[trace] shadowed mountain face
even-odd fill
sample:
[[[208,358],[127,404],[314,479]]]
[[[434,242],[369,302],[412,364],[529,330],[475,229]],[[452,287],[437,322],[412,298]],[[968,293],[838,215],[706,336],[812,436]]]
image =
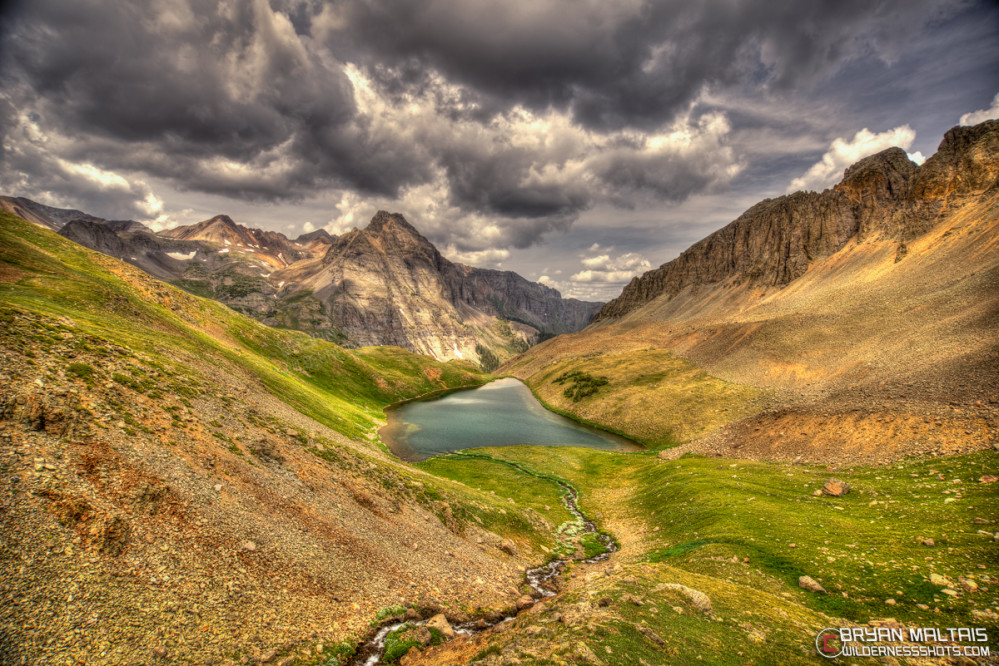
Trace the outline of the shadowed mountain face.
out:
[[[152,275],[195,294],[221,301],[234,309],[273,326],[296,329],[349,346],[394,345],[443,360],[461,357],[491,368],[544,337],[583,329],[602,304],[562,298],[558,291],[526,280],[513,272],[486,270],[451,263],[401,215],[379,212],[365,229],[355,229],[337,238],[320,229],[291,240],[280,233],[247,228],[223,214],[196,224],[157,233],[134,221],[108,221],[74,210],[56,209],[23,199],[1,198],[0,206],[82,245],[133,264]]]
[[[0,196],[0,209],[39,225],[52,230],[57,231],[71,220],[80,219],[95,221],[103,221],[103,220],[74,209],[60,209],[44,205],[22,197]]]
[[[973,127],[956,127],[946,134],[937,152],[920,167],[892,148],[850,166],[839,185],[821,193],[801,192],[759,203],[670,262],[633,280],[619,297],[605,305],[586,330],[541,344],[504,367],[557,407],[657,444],[667,432],[703,453],[875,463],[905,455],[956,453],[999,443],[999,121],[989,121]],[[607,378],[598,399],[569,402],[556,379],[571,372]],[[648,385],[657,390],[635,393]],[[727,383],[711,384],[711,376]]]

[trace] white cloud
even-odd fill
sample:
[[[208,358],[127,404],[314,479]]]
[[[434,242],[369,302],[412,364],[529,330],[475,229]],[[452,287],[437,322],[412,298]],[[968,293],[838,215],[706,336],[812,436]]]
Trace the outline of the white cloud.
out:
[[[505,249],[487,249],[479,251],[459,251],[454,246],[450,246],[441,251],[445,256],[453,262],[460,263],[476,267],[497,268],[501,268],[504,261],[510,257],[510,251]]]
[[[315,226],[309,221],[305,221],[303,225],[303,229],[304,233],[309,233],[315,230]]]
[[[605,267],[610,261],[610,256],[607,254],[582,259],[582,264],[586,267],[592,269],[597,269]]]
[[[863,158],[894,146],[907,149],[911,146],[917,133],[907,124],[887,131],[875,134],[865,128],[856,133],[850,141],[840,138],[835,139],[819,162],[815,164],[802,176],[793,180],[786,191],[808,190],[821,191],[837,183],[841,178],[846,168]],[[922,154],[916,153],[909,156],[911,160],[916,157],[922,159]]]
[[[999,118],[999,93],[997,93],[993,100],[990,108],[967,113],[960,117],[959,124],[965,126],[978,124],[987,120]]]
[[[599,271],[585,270],[572,275],[571,280],[576,283],[623,283],[628,281],[635,276],[635,272],[631,271]]]
[[[633,252],[628,252],[613,258],[609,253],[587,258],[583,258],[581,262],[585,269],[574,274],[570,278],[570,282],[575,285],[586,284],[624,284],[636,275],[652,269],[649,260],[640,254]]]
[[[136,205],[147,214],[150,218],[154,218],[162,213],[164,206],[164,202],[150,190],[149,190],[143,200]],[[145,186],[145,182],[139,181],[141,185]]]
[[[91,161],[76,158],[84,152],[70,149],[75,139],[58,131],[44,131],[33,113],[22,113],[14,118],[3,147],[4,159],[2,180],[5,194],[34,198],[45,204],[58,207],[77,208],[102,217],[121,219],[137,219],[144,222],[152,221],[162,217],[164,202],[154,192],[147,182],[134,174],[108,169]],[[73,158],[61,156],[63,153],[74,154]],[[11,141],[11,136],[16,136],[18,140]]]

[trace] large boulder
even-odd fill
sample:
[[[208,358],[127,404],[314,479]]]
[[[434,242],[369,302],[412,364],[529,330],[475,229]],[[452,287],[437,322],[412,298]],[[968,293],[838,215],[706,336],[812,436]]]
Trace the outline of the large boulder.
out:
[[[830,478],[821,489],[823,494],[838,497],[846,495],[850,490],[849,484],[836,478]]]
[[[444,637],[449,640],[455,638],[455,633],[444,614],[437,614],[428,621],[425,626],[430,629],[435,629],[441,632]]]
[[[799,577],[798,583],[799,587],[811,592],[824,594],[828,592],[814,579],[806,575],[804,575]]]

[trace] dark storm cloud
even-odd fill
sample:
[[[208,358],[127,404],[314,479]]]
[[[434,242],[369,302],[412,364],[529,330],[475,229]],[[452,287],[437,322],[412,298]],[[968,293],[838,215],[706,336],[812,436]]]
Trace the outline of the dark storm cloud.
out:
[[[750,85],[785,89],[815,86],[848,60],[873,55],[889,61],[926,22],[947,14],[966,3],[929,0],[905,0],[775,3],[768,0],[690,2],[686,0],[615,2],[568,0],[518,0],[498,4],[487,0],[457,0],[422,3],[399,3],[388,0],[351,0],[329,6],[317,25],[319,34],[342,59],[359,59],[369,67],[418,62],[486,95],[539,110],[552,106],[571,110],[578,121],[592,128],[656,127],[687,106],[706,85]]]
[[[376,201],[419,217],[435,239],[464,251],[529,246],[597,208],[650,208],[728,186],[757,160],[769,169],[812,163],[835,137],[852,137],[865,121],[841,112],[860,99],[873,105],[862,112],[886,119],[878,132],[899,124],[891,102],[872,81],[915,81],[895,89],[920,90],[919,76],[904,61],[924,46],[943,63],[949,47],[924,38],[942,23],[982,43],[989,30],[961,31],[982,7],[959,0],[902,0],[777,3],[766,0],[619,0],[435,0],[404,3],[384,0],[146,0],[137,4],[107,0],[34,0],[21,3],[0,21],[0,190],[14,194],[46,194],[79,208],[92,203],[99,214],[145,218],[158,215],[162,205],[147,182],[181,191],[184,202],[198,192],[251,201],[283,202],[327,196],[331,202]],[[986,62],[963,69],[962,82],[989,68]],[[770,160],[778,141],[784,153]]]
[[[24,5],[5,32],[4,77],[6,95],[23,109],[39,114],[46,129],[84,138],[75,148],[108,166],[136,170],[176,180],[180,186],[243,197],[286,198],[312,192],[315,187],[336,184],[382,194],[395,194],[403,183],[426,178],[420,159],[398,159],[405,151],[371,135],[363,119],[358,118],[351,84],[339,63],[324,60],[295,29],[290,20],[261,1],[220,3],[213,0],[161,1],[145,4],[43,0]],[[244,164],[245,170],[226,168],[226,161]],[[299,24],[308,5],[297,5]]]
[[[510,147],[498,148],[489,142],[444,145],[440,149],[440,159],[447,175],[451,201],[460,207],[484,213],[497,213],[504,216],[519,218],[538,218],[578,212],[587,206],[590,198],[583,183],[537,183],[524,182],[537,157],[534,151]]]

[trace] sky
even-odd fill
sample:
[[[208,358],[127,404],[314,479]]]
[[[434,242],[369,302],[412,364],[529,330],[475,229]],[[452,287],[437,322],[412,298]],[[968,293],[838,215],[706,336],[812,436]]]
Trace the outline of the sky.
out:
[[[298,235],[322,227],[335,234],[364,226],[379,209],[401,213],[453,261],[512,270],[586,300],[611,300],[633,276],[660,265],[759,201],[800,189],[820,191],[835,184],[850,163],[891,146],[900,146],[918,163],[932,155],[947,129],[999,116],[999,5],[965,0],[845,0],[786,2],[767,0],[503,0],[135,0],[26,0],[2,5],[0,23],[0,192],[113,219],[136,219],[160,230],[226,213],[242,224]]]

